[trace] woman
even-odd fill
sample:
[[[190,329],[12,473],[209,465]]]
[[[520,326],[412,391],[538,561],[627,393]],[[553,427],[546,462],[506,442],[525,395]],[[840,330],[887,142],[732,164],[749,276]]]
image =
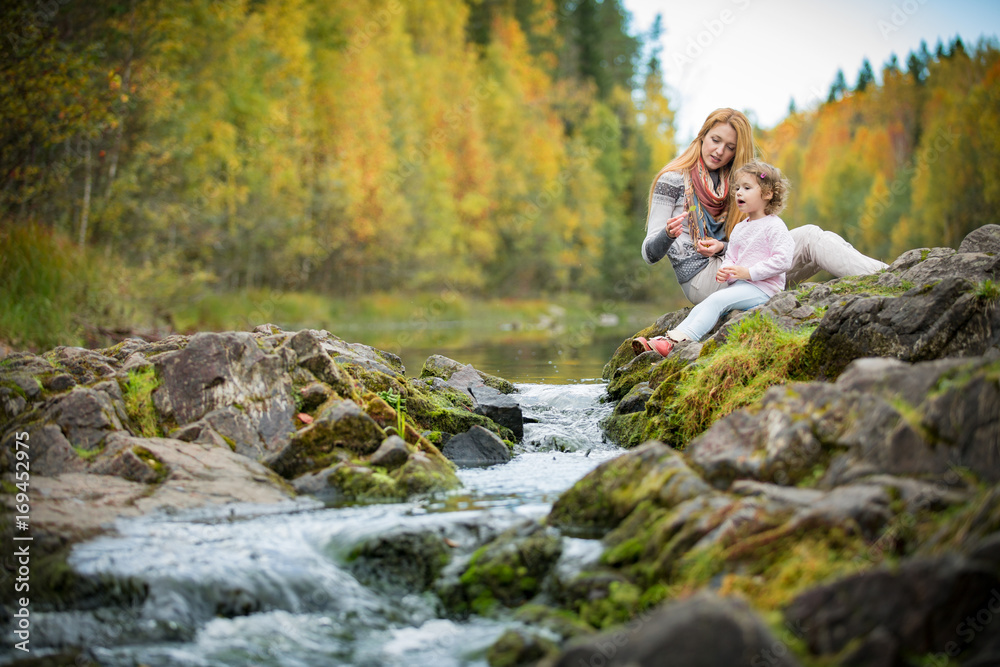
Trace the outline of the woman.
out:
[[[660,171],[651,187],[648,206],[647,233],[642,246],[642,256],[648,264],[656,263],[665,256],[669,258],[684,293],[692,303],[697,304],[726,284],[717,282],[715,276],[723,261],[729,234],[741,216],[729,193],[729,176],[731,171],[753,160],[757,151],[750,122],[744,114],[734,109],[722,108],[709,115],[695,139],[684,152]],[[795,246],[792,268],[786,275],[789,284],[809,278],[822,269],[838,277],[869,274],[887,268],[887,264],[863,255],[838,235],[812,224],[790,230]]]

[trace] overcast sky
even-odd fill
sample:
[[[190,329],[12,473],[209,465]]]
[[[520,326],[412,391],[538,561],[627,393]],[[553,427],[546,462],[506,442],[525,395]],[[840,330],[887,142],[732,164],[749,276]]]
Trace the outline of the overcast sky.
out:
[[[932,52],[939,38],[947,44],[957,35],[970,46],[983,36],[995,38],[1000,32],[1000,0],[842,0],[818,2],[810,0],[622,0],[632,17],[632,33],[647,33],[657,12],[664,15],[661,58],[673,108],[677,114],[678,145],[690,141],[709,112],[725,105],[752,112],[761,126],[772,127],[786,115],[792,97],[799,109],[811,108],[826,98],[838,68],[843,69],[849,87],[854,85],[864,57],[868,57],[878,78],[891,53],[895,52],[904,68],[907,53],[918,48],[923,38]]]

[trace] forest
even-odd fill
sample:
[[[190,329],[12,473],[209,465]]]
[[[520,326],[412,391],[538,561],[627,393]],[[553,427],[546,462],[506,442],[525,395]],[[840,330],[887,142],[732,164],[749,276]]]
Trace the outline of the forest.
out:
[[[87,3],[15,0],[1,12],[0,191],[0,339],[21,346],[79,342],[108,327],[177,326],[176,309],[209,296],[309,293],[351,299],[376,294],[459,292],[484,299],[579,295],[602,300],[647,301],[661,298],[665,276],[650,273],[639,256],[650,179],[677,151],[672,102],[652,34],[632,35],[621,0],[191,0],[97,0]],[[1000,65],[995,41],[966,45],[958,38],[932,52],[922,43],[900,63],[894,56],[877,77],[867,60],[852,87],[838,71],[827,100],[790,114],[773,129],[757,128],[763,156],[786,170],[794,195],[783,217],[792,227],[810,222],[838,232],[865,252],[889,260],[906,248],[953,244],[988,219],[1000,200]]]

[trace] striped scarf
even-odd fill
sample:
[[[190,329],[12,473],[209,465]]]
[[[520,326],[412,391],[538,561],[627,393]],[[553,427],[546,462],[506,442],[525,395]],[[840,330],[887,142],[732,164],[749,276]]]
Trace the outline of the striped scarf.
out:
[[[729,183],[725,177],[720,178],[721,193],[713,185],[709,171],[700,155],[695,169],[684,171],[685,193],[685,205],[690,214],[688,220],[689,232],[695,248],[702,237],[707,236],[720,240],[725,239],[725,225],[729,203],[728,199]]]

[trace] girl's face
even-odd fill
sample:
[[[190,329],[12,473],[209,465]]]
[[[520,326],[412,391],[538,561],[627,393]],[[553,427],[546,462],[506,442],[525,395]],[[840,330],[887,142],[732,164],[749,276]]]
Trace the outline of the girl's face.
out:
[[[702,158],[709,169],[714,171],[723,167],[730,163],[734,157],[737,145],[737,135],[735,129],[727,123],[718,122],[714,125],[704,137],[702,148]]]
[[[767,202],[771,200],[772,194],[763,192],[758,178],[753,174],[741,173],[734,182],[733,191],[738,208],[744,214],[751,220],[755,220],[764,217],[764,212]]]

